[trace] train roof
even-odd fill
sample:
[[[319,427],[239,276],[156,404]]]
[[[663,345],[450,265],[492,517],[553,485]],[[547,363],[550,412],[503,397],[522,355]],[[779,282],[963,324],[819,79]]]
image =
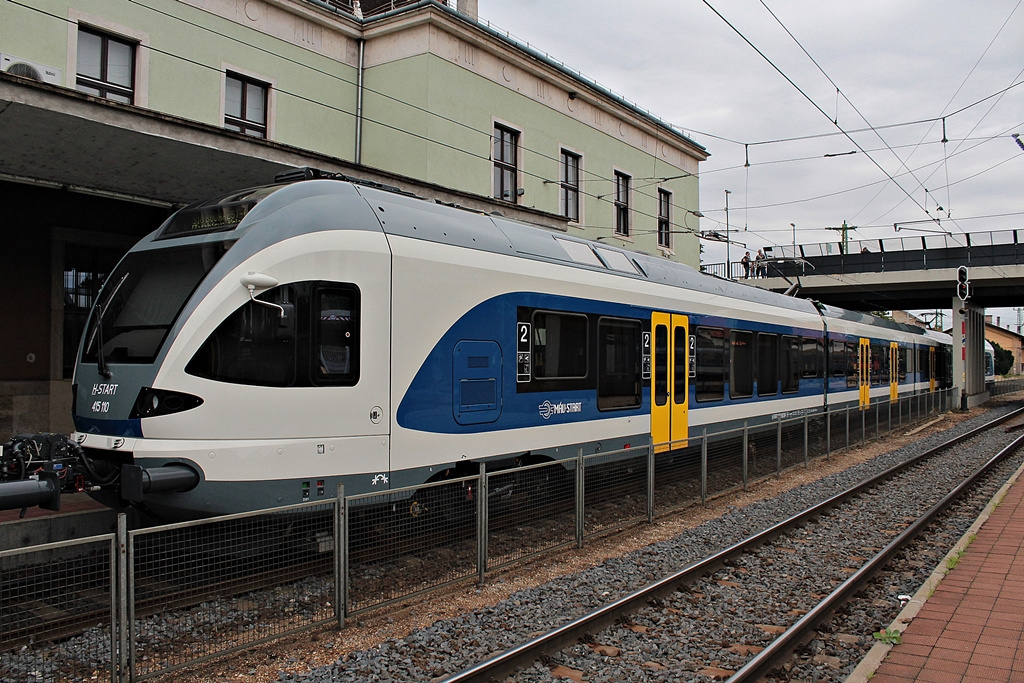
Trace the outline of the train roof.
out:
[[[264,244],[304,232],[326,229],[381,229],[388,234],[558,264],[671,286],[704,295],[715,295],[779,308],[910,331],[918,329],[863,314],[834,308],[699,272],[691,266],[581,238],[541,226],[481,212],[438,201],[430,201],[390,186],[310,169],[299,169],[283,177],[283,182],[241,190],[190,205],[169,218],[147,241],[150,247],[163,240],[194,235],[207,239],[238,239],[277,212],[302,205],[301,213],[289,216],[289,220],[275,226],[275,234],[262,235],[256,242]],[[366,220],[339,221],[339,216],[355,215],[357,208],[341,206],[330,197],[343,198],[361,197],[373,212],[380,225],[369,226]]]
[[[920,327],[905,323],[901,323],[868,313],[848,310],[825,304],[818,303],[818,307],[825,318],[829,318],[860,323],[877,327],[895,330],[918,335],[926,335],[927,331]]]
[[[782,295],[749,285],[704,274],[687,265],[554,231],[549,228],[512,219],[496,214],[488,214],[371,187],[355,186],[385,220],[382,224],[386,233],[555,263],[678,287],[703,294],[713,294],[813,314],[817,311],[812,302]],[[464,217],[458,222],[452,222],[452,211],[457,211]]]

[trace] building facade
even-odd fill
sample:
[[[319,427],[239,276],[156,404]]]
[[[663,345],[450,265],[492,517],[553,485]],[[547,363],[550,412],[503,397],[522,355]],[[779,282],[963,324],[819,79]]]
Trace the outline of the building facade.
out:
[[[153,0],[144,4],[99,0],[31,0],[0,6],[0,237],[0,280],[13,295],[5,299],[0,337],[0,441],[20,432],[70,431],[70,382],[77,345],[99,284],[124,252],[180,206],[224,191],[271,182],[276,173],[297,166],[312,166],[392,184],[419,195],[511,217],[698,266],[698,166],[708,152],[677,129],[555,61],[477,20],[474,3],[318,0]]]
[[[993,324],[991,315],[985,315],[985,339],[997,345],[1003,349],[1011,352],[1013,356],[1013,362],[1009,374],[1016,375],[1024,374],[1024,335],[1012,331],[1001,326],[998,320]]]

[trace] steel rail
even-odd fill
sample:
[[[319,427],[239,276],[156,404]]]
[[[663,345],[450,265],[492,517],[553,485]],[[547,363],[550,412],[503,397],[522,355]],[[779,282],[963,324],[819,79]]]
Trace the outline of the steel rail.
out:
[[[509,649],[443,680],[442,683],[481,683],[486,681],[501,680],[542,657],[559,651],[565,647],[577,642],[586,634],[597,632],[612,624],[622,616],[636,611],[653,599],[668,595],[723,566],[725,562],[752,550],[861,493],[945,450],[1014,418],[1024,415],[1023,407],[950,439],[882,472],[867,478],[847,489],[752,536],[587,614],[535,638]],[[804,622],[814,613],[824,619],[815,609],[797,623]],[[758,658],[765,661],[773,655],[764,655],[766,649]],[[748,680],[745,673],[743,679],[730,679],[729,683]],[[788,631],[771,644],[787,637]],[[744,671],[745,667],[734,675]]]
[[[772,667],[790,656],[795,649],[805,642],[810,633],[884,569],[887,564],[943,512],[994,467],[1024,444],[1024,436],[1020,436],[980,467],[919,518],[805,615],[727,680],[727,683],[740,683],[759,679],[768,673]]]

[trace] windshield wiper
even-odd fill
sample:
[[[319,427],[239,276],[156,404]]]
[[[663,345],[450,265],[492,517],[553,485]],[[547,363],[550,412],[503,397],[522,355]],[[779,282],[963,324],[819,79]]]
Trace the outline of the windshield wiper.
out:
[[[103,332],[103,319],[113,299],[127,278],[130,273],[126,272],[112,289],[111,293],[107,296],[103,304],[97,303],[94,307],[94,322],[90,337],[82,355],[86,355],[92,347],[94,341],[98,341],[97,356],[97,364],[98,372],[105,378],[109,379],[111,374],[105,358]]]

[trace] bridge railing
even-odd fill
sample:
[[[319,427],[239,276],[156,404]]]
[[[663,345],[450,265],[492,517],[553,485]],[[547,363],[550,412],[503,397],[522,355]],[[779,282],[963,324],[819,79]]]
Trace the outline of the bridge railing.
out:
[[[780,245],[765,247],[769,277],[793,277],[813,274],[824,275],[839,275],[851,273],[940,269],[964,266],[999,266],[1024,264],[1024,229],[974,233],[952,234],[935,234],[850,241],[846,244],[839,241],[801,245]],[[701,271],[719,274],[720,264],[704,264]]]

